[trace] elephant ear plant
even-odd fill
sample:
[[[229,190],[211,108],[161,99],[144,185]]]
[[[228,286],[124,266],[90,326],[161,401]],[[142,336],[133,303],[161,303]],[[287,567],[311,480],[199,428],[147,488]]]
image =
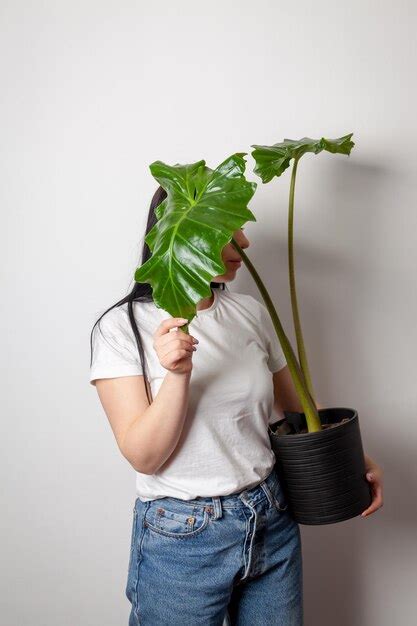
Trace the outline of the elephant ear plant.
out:
[[[135,271],[135,281],[152,284],[154,303],[175,317],[183,317],[190,323],[196,314],[196,305],[203,298],[211,295],[210,282],[214,276],[223,274],[226,269],[221,257],[222,248],[230,241],[238,247],[232,236],[234,231],[248,221],[256,221],[255,215],[246,207],[257,187],[256,183],[247,181],[244,175],[246,163],[243,157],[248,153],[235,153],[222,162],[215,170],[208,168],[204,160],[189,164],[168,165],[158,160],[149,166],[153,176],[167,192],[167,197],[156,209],[157,222],[144,239],[152,252],[151,258]],[[242,258],[252,275],[265,300],[288,364],[298,395],[314,429],[321,428],[316,408],[305,386],[297,360],[266,288],[251,262],[239,247]],[[188,324],[181,327],[181,331],[188,332]]]
[[[271,145],[253,145],[252,155],[256,162],[254,171],[266,184],[276,177],[280,177],[293,160],[288,207],[288,260],[291,303],[302,383],[305,387],[304,392],[310,399],[314,409],[305,406],[300,395],[304,413],[293,413],[284,411],[285,419],[278,422],[279,428],[286,427],[280,436],[270,428],[270,439],[277,458],[277,470],[281,476],[293,515],[298,522],[306,524],[325,524],[343,521],[360,514],[372,501],[371,491],[365,477],[366,471],[357,411],[349,408],[330,408],[317,410],[315,406],[314,393],[301,326],[296,289],[294,262],[294,246],[293,239],[295,186],[298,163],[303,155],[310,152],[316,154],[325,151],[336,154],[349,155],[354,145],[352,133],[336,139],[321,138],[317,140],[306,137],[299,140],[286,139],[282,142]],[[272,320],[279,336],[278,330],[272,314]],[[244,252],[237,246],[242,256]]]
[[[156,161],[150,165],[150,172],[167,193],[167,197],[156,209],[157,222],[145,239],[152,253],[151,258],[135,271],[135,281],[152,284],[154,304],[174,316],[188,319],[188,324],[181,327],[182,332],[188,332],[188,325],[197,313],[196,305],[203,298],[211,295],[210,283],[215,276],[225,273],[226,268],[221,257],[222,248],[231,241],[252,275],[264,299],[286,359],[298,395],[310,428],[310,434],[320,435],[322,420],[317,410],[303,371],[299,364],[266,288],[251,262],[233,238],[233,232],[249,221],[257,221],[247,206],[257,187],[256,183],[247,181],[244,175],[246,163],[243,157],[248,153],[240,152],[231,155],[214,170],[210,169],[203,160],[190,164],[167,165],[161,161]],[[325,523],[329,522],[307,520],[303,523]],[[311,475],[311,466],[305,469],[306,476]],[[296,518],[300,516],[296,509],[293,514]],[[277,461],[277,469],[281,468]]]

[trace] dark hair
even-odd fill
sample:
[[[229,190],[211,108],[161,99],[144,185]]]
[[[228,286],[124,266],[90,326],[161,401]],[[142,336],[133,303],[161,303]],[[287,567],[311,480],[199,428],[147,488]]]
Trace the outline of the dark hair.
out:
[[[100,321],[107,312],[126,303],[128,304],[127,310],[130,322],[136,341],[143,372],[143,378],[147,397],[150,405],[152,401],[150,397],[146,383],[147,371],[143,346],[138,327],[133,312],[133,301],[148,302],[153,301],[152,292],[152,286],[147,283],[139,283],[135,282],[134,286],[129,294],[106,310],[102,314],[93,325],[90,336],[90,368],[93,360],[93,334],[96,324],[101,332]],[[166,192],[160,185],[153,196],[151,202],[146,226],[145,237],[156,223],[157,219],[155,212],[156,207],[168,196]],[[141,266],[151,257],[152,253],[145,240],[143,244]],[[211,288],[220,288],[225,289],[225,283],[210,282]]]

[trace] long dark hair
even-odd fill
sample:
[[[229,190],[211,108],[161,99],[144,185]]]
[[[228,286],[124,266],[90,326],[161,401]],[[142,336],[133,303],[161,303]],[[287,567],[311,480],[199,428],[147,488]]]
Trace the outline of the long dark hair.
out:
[[[148,302],[153,301],[152,291],[152,286],[147,283],[139,283],[135,282],[134,286],[129,294],[103,312],[93,325],[90,336],[90,368],[93,360],[93,335],[96,324],[101,332],[100,321],[109,311],[126,303],[130,322],[136,341],[143,373],[143,377],[147,398],[150,405],[152,400],[149,394],[148,387],[146,383],[147,375],[147,369],[143,346],[139,331],[133,311],[133,301]],[[157,222],[157,218],[155,212],[156,207],[168,196],[166,192],[160,185],[153,196],[150,205],[145,233],[145,237]],[[145,240],[143,246],[141,264],[142,265],[151,257],[152,253]],[[225,282],[210,282],[211,288],[220,288],[225,289]]]

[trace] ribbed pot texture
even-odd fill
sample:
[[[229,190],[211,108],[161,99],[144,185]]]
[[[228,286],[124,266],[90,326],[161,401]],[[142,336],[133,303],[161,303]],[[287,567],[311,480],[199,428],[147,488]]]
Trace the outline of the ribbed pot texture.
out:
[[[298,523],[308,525],[321,525],[335,523],[347,520],[361,514],[370,504],[372,499],[370,485],[366,479],[365,463],[357,410],[349,408],[326,408],[318,411],[322,425],[338,423],[347,418],[348,422],[316,432],[308,433],[299,433],[302,429],[307,427],[304,413],[284,412],[285,418],[274,424],[269,432],[272,447],[276,457],[276,470],[289,506],[289,512]],[[285,422],[291,429],[291,433],[280,435],[276,434],[273,429]]]

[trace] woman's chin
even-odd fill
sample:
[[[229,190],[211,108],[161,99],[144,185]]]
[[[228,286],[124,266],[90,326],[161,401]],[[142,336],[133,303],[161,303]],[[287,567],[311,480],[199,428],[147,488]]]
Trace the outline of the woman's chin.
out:
[[[236,270],[232,270],[221,276],[217,276],[211,279],[213,283],[214,282],[220,283],[223,282],[228,282],[234,280],[234,279],[236,275]]]

